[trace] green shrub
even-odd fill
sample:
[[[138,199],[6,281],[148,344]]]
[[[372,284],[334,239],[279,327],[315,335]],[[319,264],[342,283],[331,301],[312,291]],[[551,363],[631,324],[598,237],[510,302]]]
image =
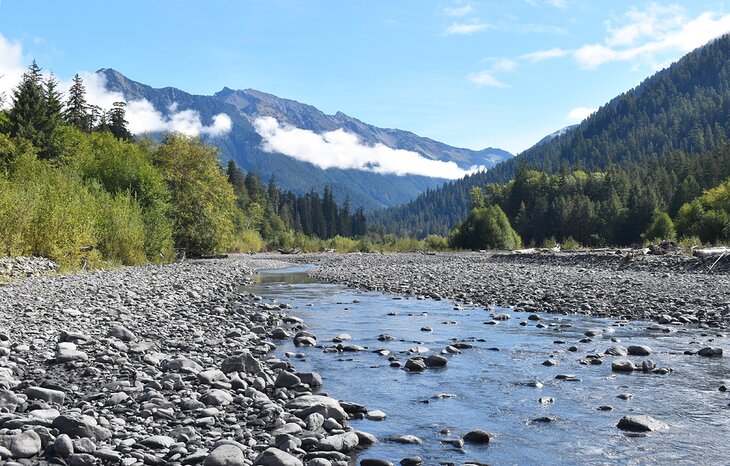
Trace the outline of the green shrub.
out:
[[[449,247],[448,243],[448,239],[439,235],[428,235],[424,240],[424,244],[426,249],[441,251],[447,250]]]
[[[347,238],[338,235],[327,241],[327,247],[333,249],[341,253],[346,253],[353,252],[358,250],[358,242],[351,238]]]
[[[642,239],[647,241],[668,240],[672,240],[676,238],[676,233],[673,221],[666,212],[656,211],[653,216],[652,223],[642,235]]]
[[[265,244],[258,231],[254,230],[243,230],[241,231],[237,231],[234,237],[231,252],[260,252],[265,250]]]
[[[568,237],[564,239],[562,244],[561,246],[562,250],[564,250],[571,251],[580,249],[581,246],[579,242],[574,239],[570,236],[568,236]]]
[[[488,207],[473,209],[465,221],[460,225],[454,228],[449,238],[449,245],[454,248],[459,248],[476,250],[483,249],[516,249],[521,247],[522,242],[520,237],[512,227],[506,215],[498,205],[493,205]]]
[[[146,263],[145,244],[145,226],[143,212],[136,200],[128,193],[124,193],[113,196],[105,191],[98,189],[96,194],[97,202],[98,248],[104,259],[115,263],[131,265],[137,265]]]

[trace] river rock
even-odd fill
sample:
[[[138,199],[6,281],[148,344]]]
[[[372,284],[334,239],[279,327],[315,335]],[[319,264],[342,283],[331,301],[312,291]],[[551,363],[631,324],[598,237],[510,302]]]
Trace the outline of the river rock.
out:
[[[298,417],[303,419],[313,413],[321,414],[325,418],[332,418],[338,421],[348,418],[346,413],[339,402],[329,397],[318,395],[305,395],[296,398],[290,401],[285,405],[286,409],[291,410]]]
[[[443,367],[447,365],[448,359],[442,356],[435,354],[431,354],[423,361],[427,367]]]
[[[384,420],[387,416],[386,415],[383,411],[379,410],[372,410],[374,411],[369,411],[366,416],[367,419],[370,420],[376,421],[380,421]]]
[[[356,447],[359,443],[359,438],[355,432],[350,431],[345,433],[328,436],[320,440],[317,445],[317,450],[328,451],[338,451],[343,453],[347,453]]]
[[[653,350],[649,346],[643,345],[632,345],[627,347],[628,355],[639,356],[647,356],[651,354]]]
[[[707,357],[721,357],[723,354],[723,349],[718,347],[704,347],[699,350],[697,354],[700,356]]]
[[[322,387],[323,383],[322,377],[318,373],[314,372],[296,372],[295,375],[300,379],[301,383],[307,384],[311,388],[317,388]]]
[[[108,429],[98,426],[96,421],[88,416],[73,417],[69,415],[62,415],[55,418],[51,426],[56,429],[61,433],[67,434],[71,437],[86,437],[98,440],[106,440],[111,438],[111,433]]]
[[[478,428],[467,433],[463,438],[464,442],[476,444],[485,444],[489,443],[491,435],[487,432]]]
[[[412,456],[403,459],[398,463],[402,466],[420,466],[424,463],[423,462],[422,458],[419,456]]]
[[[19,402],[18,398],[13,391],[6,390],[0,390],[0,409],[2,412],[13,413],[16,409]]]
[[[644,415],[633,415],[631,416],[625,416],[621,418],[617,425],[618,429],[634,432],[643,432],[659,430],[667,428],[667,425],[652,418],[652,417]]]
[[[422,372],[426,369],[426,365],[424,361],[420,359],[409,358],[406,363],[405,366],[406,369],[411,372]]]
[[[60,434],[55,440],[53,444],[55,453],[62,458],[66,458],[74,453],[74,449],[73,444],[70,437],[66,434]]]
[[[106,336],[109,337],[114,337],[122,341],[127,342],[131,342],[137,339],[134,333],[125,327],[120,325],[118,325],[109,329]]]
[[[0,446],[1,446],[9,450],[12,457],[15,458],[30,458],[36,456],[42,448],[40,436],[33,430],[14,435],[8,435],[0,436]]]
[[[632,372],[636,369],[634,363],[627,359],[618,359],[620,360],[613,361],[611,367],[612,371],[617,372]]]
[[[626,348],[622,346],[614,346],[609,348],[603,353],[610,356],[626,356],[629,354],[627,348]]]
[[[394,436],[388,437],[388,440],[395,443],[404,444],[415,444],[419,445],[423,443],[421,439],[413,435],[402,435],[398,436]]]
[[[290,372],[285,371],[281,371],[277,376],[275,382],[275,387],[280,388],[290,388],[295,386],[300,385],[301,381],[299,377],[294,374]]]
[[[364,459],[360,461],[360,466],[393,466],[395,465],[391,462],[386,460],[378,459]]]
[[[246,466],[247,464],[244,453],[241,449],[233,445],[227,444],[222,444],[215,448],[204,460],[204,466]]]
[[[224,360],[221,366],[222,371],[227,374],[233,372],[244,372],[251,375],[259,375],[263,370],[261,363],[248,351],[244,351],[239,354],[231,356]]]
[[[276,448],[269,448],[258,455],[253,465],[262,466],[303,466],[302,461],[290,454]]]

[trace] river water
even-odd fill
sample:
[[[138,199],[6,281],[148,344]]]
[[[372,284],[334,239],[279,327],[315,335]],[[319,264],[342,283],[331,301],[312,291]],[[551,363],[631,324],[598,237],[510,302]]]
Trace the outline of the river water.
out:
[[[681,327],[670,333],[647,329],[653,324],[643,321],[623,322],[582,316],[542,314],[540,321],[528,321],[528,314],[499,309],[460,306],[448,301],[421,300],[374,292],[365,292],[308,278],[302,267],[256,274],[255,284],[244,288],[268,301],[291,304],[290,314],[302,318],[321,345],[329,346],[336,335],[347,332],[353,339],[347,343],[365,347],[370,351],[327,354],[320,348],[295,348],[291,341],[280,342],[276,355],[284,360],[288,351],[300,354],[291,360],[298,371],[317,371],[324,379],[323,391],[338,399],[364,404],[369,410],[382,410],[388,415],[384,421],[354,420],[350,425],[384,439],[394,435],[414,435],[424,440],[422,445],[403,445],[383,440],[359,454],[359,458],[381,458],[395,463],[408,456],[419,455],[426,465],[474,462],[493,464],[730,464],[730,394],[717,389],[730,381],[730,367],[727,356],[730,349],[726,335],[713,331]],[[636,372],[628,374],[611,372],[612,357],[604,357],[602,366],[579,363],[586,355],[602,353],[612,345],[648,345],[654,350],[650,357],[629,357],[636,363],[648,358],[674,371],[665,375]],[[387,348],[405,364],[409,349],[422,345],[437,353],[453,342],[465,342],[474,346],[450,357],[446,368],[415,373],[391,367],[387,358],[371,351]],[[652,432],[643,437],[627,435],[615,426],[623,415],[648,415],[668,425],[666,430]],[[495,435],[487,446],[466,445],[463,451],[441,442],[480,428]],[[683,351],[710,345],[724,348],[725,358],[708,358],[684,355]],[[495,313],[507,313],[512,317],[495,325],[483,324]],[[603,334],[581,344],[586,331],[602,328]],[[574,374],[579,381],[556,380],[558,374]],[[377,341],[378,334],[392,334],[397,340]],[[549,358],[560,362],[550,368],[541,364]],[[542,416],[555,419],[550,423],[532,421]],[[539,403],[539,398],[553,397],[553,403]],[[612,406],[612,411],[597,410],[598,406]],[[433,398],[442,393],[456,397]],[[540,382],[540,389],[530,382]],[[440,433],[447,428],[451,435]]]

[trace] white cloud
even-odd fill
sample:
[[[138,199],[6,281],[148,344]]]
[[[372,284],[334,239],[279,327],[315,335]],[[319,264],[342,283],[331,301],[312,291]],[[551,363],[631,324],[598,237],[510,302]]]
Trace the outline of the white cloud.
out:
[[[568,5],[566,0],[546,0],[545,3],[551,6],[559,8],[564,8]]]
[[[468,79],[473,83],[479,86],[501,87],[502,88],[511,87],[505,83],[500,81],[493,76],[492,72],[488,71],[483,71],[478,73],[473,73],[468,76]]]
[[[566,116],[566,120],[572,123],[578,123],[582,121],[597,111],[597,108],[577,107],[570,110]]]
[[[448,26],[444,32],[444,34],[449,35],[469,35],[481,31],[488,29],[490,27],[488,24],[477,22],[473,22],[471,23],[453,23],[449,26]]]
[[[357,136],[340,129],[319,134],[311,131],[289,126],[282,126],[274,117],[262,117],[254,120],[254,127],[263,139],[263,149],[268,152],[280,153],[298,160],[311,163],[323,169],[333,168],[362,170],[382,174],[409,175],[418,175],[437,178],[458,179],[483,167],[475,167],[470,171],[460,169],[456,163],[439,161],[428,159],[413,151],[393,149],[382,144],[368,145],[362,143]]]
[[[0,33],[0,95],[5,95],[4,107],[10,106],[11,100],[11,91],[20,80],[25,70],[26,64],[22,52],[22,48],[19,42],[11,42],[6,39]]]
[[[562,49],[556,47],[551,49],[538,51],[522,55],[520,58],[535,63],[549,59],[562,57],[566,56],[568,52]]]
[[[666,62],[666,54],[674,52],[686,53],[730,31],[730,14],[723,15],[712,12],[705,12],[694,18],[687,17],[684,9],[678,6],[664,6],[652,4],[643,10],[633,8],[623,15],[622,24],[616,28],[611,22],[607,23],[607,36],[602,44],[587,44],[574,51],[573,57],[582,67],[592,69],[609,62],[626,61],[648,64],[656,69],[658,63]]]
[[[191,136],[207,135],[212,137],[221,136],[229,132],[232,126],[232,122],[229,116],[222,113],[214,116],[211,125],[207,126],[202,123],[199,113],[193,110],[178,111],[176,102],[170,106],[166,114],[156,110],[152,104],[145,99],[127,101],[121,93],[107,90],[105,76],[95,73],[83,72],[79,73],[83,80],[87,93],[86,97],[88,102],[106,110],[111,109],[115,102],[126,102],[126,119],[129,123],[129,129],[134,134],[140,134],[148,132],[165,132],[176,131]],[[23,56],[21,43],[17,42],[10,42],[0,34],[0,93],[5,92],[6,97],[5,106],[10,104],[11,92],[20,81],[29,61]],[[66,94],[72,82],[68,80],[60,82],[59,89]]]
[[[474,11],[473,5],[467,3],[461,6],[448,7],[443,10],[444,14],[448,16],[455,17],[463,17],[468,15]]]

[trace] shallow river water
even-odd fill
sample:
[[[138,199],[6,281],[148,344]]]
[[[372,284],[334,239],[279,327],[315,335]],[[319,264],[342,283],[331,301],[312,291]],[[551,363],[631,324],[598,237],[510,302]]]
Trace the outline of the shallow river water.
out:
[[[291,359],[297,371],[317,371],[324,379],[323,391],[338,399],[359,403],[387,414],[385,421],[353,420],[350,425],[384,439],[393,435],[414,435],[424,440],[422,445],[403,445],[382,440],[359,454],[359,458],[381,458],[397,463],[405,457],[419,455],[426,465],[476,462],[497,464],[730,464],[730,394],[717,389],[730,381],[729,342],[723,333],[679,326],[671,333],[648,329],[653,323],[642,321],[623,322],[582,316],[542,314],[540,321],[527,321],[528,314],[499,309],[460,306],[448,301],[420,300],[375,292],[365,292],[315,280],[305,275],[306,267],[266,272],[255,275],[255,284],[244,289],[268,300],[292,304],[290,314],[302,318],[321,345],[328,346],[340,332],[352,335],[350,343],[368,348],[366,352],[326,354],[319,348],[295,348],[291,341],[280,342],[276,355],[284,360],[286,352],[300,353],[303,357]],[[579,363],[586,355],[602,353],[612,345],[650,345],[652,356],[629,358],[636,363],[649,358],[660,366],[674,369],[669,375],[611,372],[612,357],[605,356],[602,365],[587,365]],[[371,352],[378,349],[388,349],[404,364],[412,347],[424,346],[437,353],[453,342],[466,342],[474,346],[450,357],[446,368],[415,373],[391,367],[387,357]],[[637,437],[626,435],[615,426],[623,415],[648,415],[668,425],[668,429]],[[440,441],[462,435],[478,427],[495,435],[487,446],[466,445],[462,452]],[[711,358],[683,355],[683,351],[709,345],[723,347],[726,357]],[[484,325],[494,313],[507,313],[512,317],[495,325]],[[585,331],[603,328],[603,334],[581,344]],[[558,374],[575,374],[579,381],[556,380]],[[397,340],[380,342],[376,338],[386,332]],[[550,357],[560,363],[550,368],[541,364]],[[554,418],[554,423],[531,422],[540,417]],[[553,403],[539,403],[541,397],[554,397]],[[437,394],[450,394],[456,397],[436,399]],[[617,396],[624,394],[634,395],[625,400]],[[608,405],[611,412],[596,409]],[[538,380],[542,388],[529,385]],[[447,428],[451,435],[439,433]]]

